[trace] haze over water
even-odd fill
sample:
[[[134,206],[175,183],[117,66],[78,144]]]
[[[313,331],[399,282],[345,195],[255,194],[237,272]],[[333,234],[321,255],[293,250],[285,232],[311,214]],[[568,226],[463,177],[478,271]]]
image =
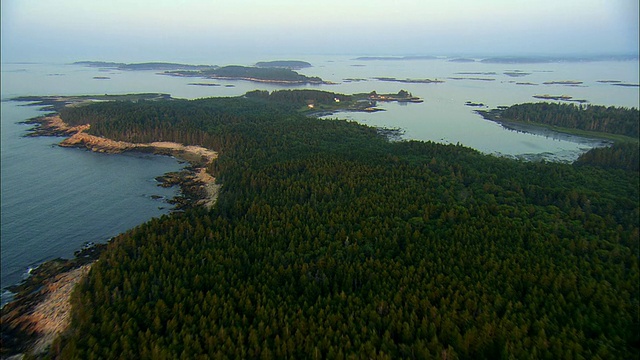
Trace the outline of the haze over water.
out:
[[[242,56],[255,58],[321,54],[410,55],[482,55],[619,54],[638,53],[638,2],[634,0],[544,0],[532,1],[510,0],[450,0],[434,1],[412,0],[325,0],[321,1],[271,0],[204,1],[200,0],[113,0],[108,2],[76,0],[2,0],[2,61],[58,61],[97,60],[137,62],[154,60],[207,63],[214,59]]]

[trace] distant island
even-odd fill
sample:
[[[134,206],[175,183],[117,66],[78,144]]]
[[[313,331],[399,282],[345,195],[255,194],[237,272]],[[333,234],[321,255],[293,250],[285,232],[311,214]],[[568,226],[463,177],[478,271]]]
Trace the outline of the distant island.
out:
[[[442,83],[445,81],[436,79],[435,80],[431,79],[400,79],[392,77],[374,77],[373,79],[380,81],[392,82],[409,83]]]
[[[465,104],[466,106],[473,107],[485,107],[487,106],[483,103],[477,103],[469,101],[466,101]]]
[[[309,77],[298,73],[290,69],[275,67],[251,67],[233,65],[221,67],[196,70],[176,70],[163,72],[164,75],[183,77],[197,77],[209,79],[243,80],[255,82],[293,85],[316,84],[328,84],[318,77]]]
[[[357,82],[368,81],[367,79],[361,78],[347,78],[342,81],[344,82]]]
[[[543,82],[543,84],[548,85],[579,85],[584,83],[581,81],[568,80],[564,80],[562,81],[551,81]]]
[[[313,66],[309,63],[304,61],[288,60],[278,60],[276,61],[264,61],[256,63],[255,66],[261,68],[282,68],[296,70],[311,67]]]
[[[438,58],[434,56],[403,56],[401,57],[397,56],[366,56],[362,57],[358,57],[353,60],[370,61],[394,61],[415,60],[432,60]]]
[[[458,72],[455,74],[462,75],[497,75],[497,73],[495,72]]]
[[[614,83],[610,85],[625,87],[640,87],[640,84],[624,83]]]
[[[450,62],[463,63],[467,63],[476,62],[476,60],[468,58],[456,58],[448,60]]]
[[[493,78],[472,77],[471,77],[449,77],[449,79],[454,80],[465,80],[482,81],[495,81],[495,79]]]
[[[496,57],[486,58],[479,61],[483,63],[504,64],[520,64],[535,63],[548,63],[561,61],[559,59],[542,57],[526,57],[506,56],[504,57]]]
[[[233,65],[228,66],[204,65],[196,65],[162,62],[126,63],[98,61],[82,61],[74,62],[73,65],[109,69],[133,71],[162,71],[162,75],[186,77],[198,77],[208,79],[242,80],[265,83],[271,83],[287,85],[320,84],[330,84],[317,77],[310,77],[297,73],[292,69],[300,69],[310,67],[310,63],[302,61],[288,60],[258,62],[252,67]],[[214,84],[192,83],[188,85],[207,86],[218,86]],[[107,79],[97,76],[93,79]]]
[[[564,95],[551,95],[546,94],[542,95],[534,95],[533,97],[538,99],[551,100],[564,101],[568,101],[582,103],[588,103],[588,101],[586,100],[581,100],[575,99],[574,100],[572,96]]]
[[[190,83],[186,85],[197,86],[201,86],[214,87],[218,87],[222,85],[215,83]]]
[[[536,103],[515,104],[511,106],[488,110],[477,110],[476,112],[486,119],[507,126],[515,124],[525,124],[548,128],[554,131],[595,138],[604,138],[616,141],[631,142],[635,144],[635,156],[637,160],[638,146],[638,108],[611,107],[595,105],[583,106],[585,105],[540,102]],[[630,162],[637,172],[638,166],[638,160]]]
[[[599,83],[608,84],[616,86],[629,87],[639,87],[640,85],[640,84],[626,83],[621,82],[623,81],[617,80],[598,80],[597,82]]]
[[[545,63],[568,62],[584,62],[607,61],[627,61],[638,60],[638,54],[633,55],[607,55],[585,56],[505,56],[491,57],[481,60],[482,63],[507,64]]]
[[[211,65],[194,65],[174,63],[160,62],[130,63],[107,62],[101,61],[79,61],[72,64],[75,65],[90,67],[104,68],[121,70],[140,71],[144,71],[153,70],[158,71],[181,70],[201,70],[217,68],[217,66]]]
[[[518,70],[515,70],[511,71],[503,72],[503,74],[508,76],[511,77],[521,77],[529,75],[531,75],[531,73],[526,72]]]

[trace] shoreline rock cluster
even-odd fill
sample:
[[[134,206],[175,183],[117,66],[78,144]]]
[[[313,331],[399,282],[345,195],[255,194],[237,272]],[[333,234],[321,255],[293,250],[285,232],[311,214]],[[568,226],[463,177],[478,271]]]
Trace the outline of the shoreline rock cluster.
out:
[[[16,356],[20,359],[20,354],[40,354],[46,350],[57,336],[68,327],[71,306],[70,296],[75,284],[85,278],[92,265],[108,244],[96,244],[77,251],[73,259],[57,259],[46,262],[37,267],[25,281],[8,289],[16,294],[13,301],[1,308],[0,325],[1,332],[0,357],[5,358]],[[71,127],[57,115],[34,118],[26,123],[38,125],[26,136],[69,136],[58,145],[65,147],[85,148],[92,151],[111,154],[133,151],[152,152],[156,154],[171,155],[191,163],[181,171],[166,174],[155,179],[164,187],[177,185],[181,187],[180,195],[168,202],[175,206],[174,211],[180,211],[190,207],[203,206],[210,208],[215,204],[220,187],[215,178],[206,171],[207,166],[218,157],[216,152],[199,146],[187,146],[171,142],[131,143],[103,138],[86,133],[90,128],[89,124]]]
[[[31,275],[20,284],[12,286],[8,289],[16,294],[14,301],[7,304],[0,310],[0,333],[1,337],[0,350],[0,356],[5,359],[16,355],[18,359],[21,353],[38,354],[44,352],[58,334],[65,330],[69,323],[70,306],[70,296],[74,286],[86,276],[92,265],[106,248],[108,244],[95,244],[77,251],[73,259],[56,259],[43,263],[32,271]]]
[[[72,127],[65,123],[58,115],[35,118],[27,123],[38,124],[28,136],[70,136],[61,142],[58,146],[65,147],[85,148],[91,151],[112,154],[116,154],[128,151],[150,152],[161,155],[170,155],[188,161],[191,165],[181,172],[170,175],[174,179],[173,184],[181,187],[181,195],[171,200],[178,210],[183,210],[190,206],[197,206],[204,205],[209,208],[215,203],[220,186],[214,177],[207,173],[205,168],[217,158],[217,152],[198,146],[186,146],[178,143],[170,142],[135,143],[113,140],[85,133],[91,128],[89,124],[81,125]]]

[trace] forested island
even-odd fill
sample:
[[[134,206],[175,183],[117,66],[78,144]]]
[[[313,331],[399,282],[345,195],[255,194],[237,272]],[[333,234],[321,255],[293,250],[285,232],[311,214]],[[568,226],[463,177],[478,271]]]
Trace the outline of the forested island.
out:
[[[612,146],[594,149],[582,155],[575,163],[596,165],[606,168],[618,168],[638,172],[640,165],[639,134],[639,124],[640,114],[638,109],[599,106],[595,105],[579,105],[548,103],[525,103],[489,110],[476,111],[486,119],[498,122],[507,127],[521,123],[551,128],[552,130],[582,136],[604,138],[613,141]]]
[[[483,81],[494,81],[497,79],[493,78],[474,77],[449,77],[449,79],[454,80],[464,80]]]
[[[243,66],[231,65],[222,67],[199,70],[184,70],[166,71],[162,74],[173,76],[192,77],[196,77],[212,79],[243,80],[258,82],[275,83],[292,85],[299,84],[321,84],[325,83],[320,77],[309,77],[298,73],[288,68],[276,67],[249,67]]]
[[[380,81],[390,82],[411,83],[443,83],[444,81],[436,79],[400,79],[392,77],[376,77],[373,79]]]
[[[418,60],[433,60],[438,58],[434,56],[424,55],[415,55],[413,56],[368,56],[358,57],[353,60],[368,61],[397,61]]]
[[[265,68],[263,67],[272,68],[285,68],[295,70],[311,67],[312,65],[309,63],[304,61],[288,60],[278,60],[274,61],[264,61],[256,63],[256,67]]]
[[[636,108],[624,108],[582,104],[578,105],[542,102],[544,103],[532,103],[518,104],[503,108],[477,112],[487,119],[500,122],[507,122],[512,121],[552,126],[557,127],[557,131],[563,130],[567,131],[576,130],[588,131],[593,136],[605,134],[620,135],[631,141],[638,138],[640,114]],[[560,97],[568,100],[571,97]]]
[[[515,71],[511,71],[503,72],[503,74],[508,76],[511,77],[521,77],[531,75],[531,73],[518,70],[513,70]]]
[[[461,63],[469,63],[476,62],[476,60],[475,59],[467,58],[455,58],[447,60],[450,62]]]
[[[125,63],[98,61],[84,61],[74,62],[73,65],[110,69],[134,71],[141,71],[150,70],[161,71],[163,75],[206,78],[211,79],[244,80],[256,82],[262,82],[292,85],[299,84],[320,84],[327,83],[318,77],[311,77],[300,74],[293,70],[296,70],[312,66],[308,62],[287,60],[259,62],[254,66],[249,66],[230,65],[226,66],[206,65],[194,65],[175,63],[157,62],[135,63]]]
[[[305,116],[299,109],[305,95],[293,91],[209,99],[100,102],[61,108],[58,115],[69,126],[89,125],[88,134],[126,142],[174,141],[186,145],[200,145],[220,154],[206,169],[222,186],[216,205],[209,209],[198,207],[148,222],[113,239],[73,294],[71,326],[50,346],[47,356],[69,359],[102,358],[447,358],[636,358],[639,354],[638,290],[639,212],[638,170],[616,165],[597,149],[588,152],[575,164],[525,162],[485,155],[463,146],[414,141],[390,141],[374,128],[343,120],[323,120]],[[614,108],[592,116],[600,117],[633,110]],[[317,93],[330,101],[345,95]],[[537,108],[541,114],[571,111]],[[615,149],[621,158],[634,149]],[[615,121],[603,121],[611,132]],[[621,124],[621,133],[632,131]]]
[[[614,86],[629,87],[640,87],[640,84],[636,83],[616,83],[614,84],[610,84]]]
[[[135,71],[157,70],[157,71],[180,70],[191,70],[195,71],[200,70],[212,69],[218,67],[213,65],[193,65],[176,63],[158,62],[132,63],[104,62],[106,61],[81,61],[77,62],[74,62],[73,65],[111,69]]]
[[[567,85],[571,86],[580,85],[584,83],[582,81],[568,80],[563,80],[561,81],[551,81],[543,82],[543,84],[548,85]]]
[[[533,95],[532,97],[534,98],[546,100],[555,100],[560,101],[575,102],[580,103],[582,104],[587,103],[590,101],[583,99],[575,99],[571,96],[567,95],[554,95],[544,94],[542,95]],[[537,84],[523,83],[516,83],[519,84],[531,85],[535,85]]]

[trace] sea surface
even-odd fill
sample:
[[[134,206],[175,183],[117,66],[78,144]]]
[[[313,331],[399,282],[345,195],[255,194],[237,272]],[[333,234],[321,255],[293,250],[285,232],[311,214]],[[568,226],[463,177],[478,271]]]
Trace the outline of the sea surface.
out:
[[[24,137],[30,127],[19,122],[44,114],[37,108],[10,100],[16,96],[43,95],[121,94],[145,92],[160,92],[187,99],[215,96],[238,96],[255,89],[274,91],[287,86],[227,80],[209,80],[158,75],[155,71],[125,71],[84,67],[67,64],[3,63],[1,77],[2,110],[1,119],[1,285],[3,289],[25,278],[31,269],[44,261],[59,257],[69,258],[87,242],[106,242],[112,237],[152,218],[169,213],[171,206],[154,195],[170,199],[178,190],[158,187],[154,177],[183,167],[175,158],[137,153],[109,155],[58,147],[61,137]],[[425,100],[419,104],[378,103],[386,111],[373,113],[339,113],[327,117],[351,119],[367,125],[401,129],[404,138],[445,143],[459,143],[489,154],[525,159],[570,162],[593,147],[607,145],[601,141],[551,133],[533,134],[505,129],[501,125],[482,119],[474,110],[537,101],[533,95],[566,95],[597,105],[639,107],[639,88],[616,86],[603,82],[612,80],[638,84],[638,61],[525,64],[456,63],[443,58],[432,60],[375,61],[355,60],[355,56],[296,56],[288,58],[310,62],[314,66],[299,71],[305,75],[319,76],[336,84],[299,86],[294,88],[309,88],[346,93],[396,93],[402,88]],[[196,60],[192,63],[251,65],[258,61],[278,59],[236,59],[228,56],[224,59]],[[399,79],[439,79],[444,83],[421,84],[380,81],[374,77],[391,77]],[[543,83],[568,80],[583,82],[576,86]],[[189,83],[216,83],[221,86],[196,86]],[[483,107],[469,107],[465,102],[482,103]],[[3,290],[2,304],[12,295]]]

